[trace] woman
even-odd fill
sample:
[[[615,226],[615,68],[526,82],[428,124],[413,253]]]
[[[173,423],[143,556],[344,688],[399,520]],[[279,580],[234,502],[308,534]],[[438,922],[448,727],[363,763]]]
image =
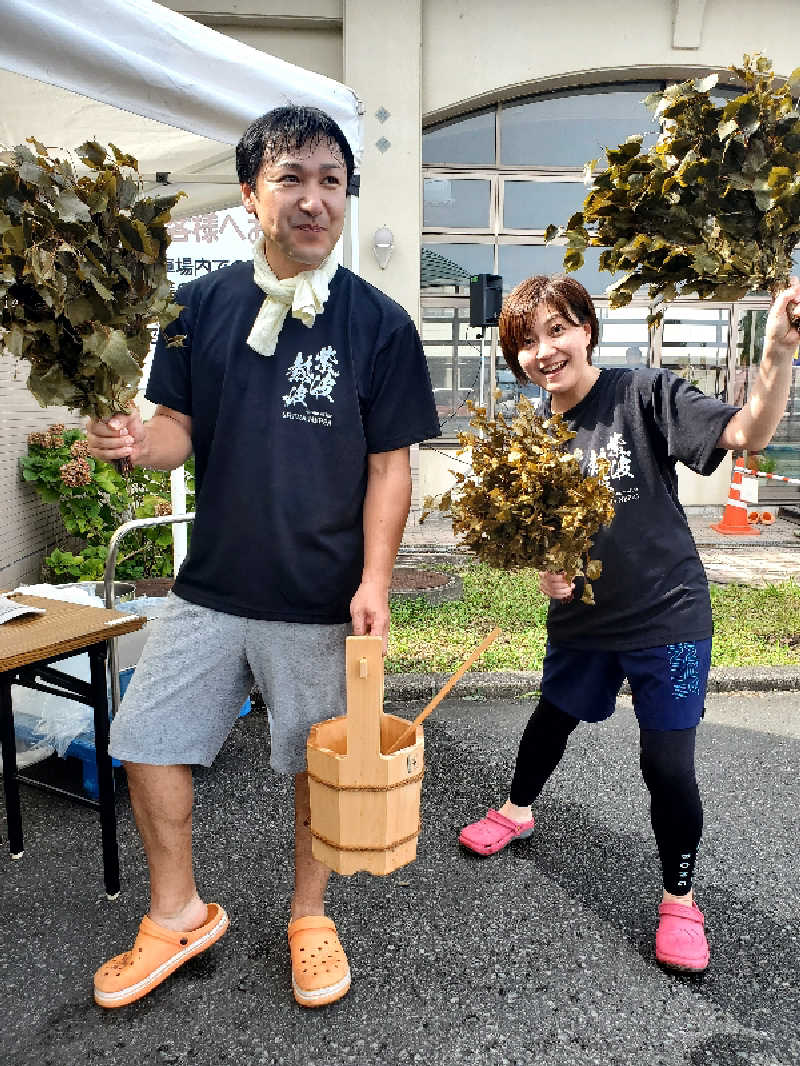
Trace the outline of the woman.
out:
[[[541,573],[539,586],[550,599],[541,698],[522,735],[509,797],[503,806],[462,830],[459,842],[479,855],[488,856],[534,831],[532,805],[564,753],[569,736],[581,721],[598,723],[611,715],[624,678],[629,680],[640,731],[640,767],[651,798],[651,819],[661,861],[664,888],[655,951],[658,962],[676,969],[701,972],[710,960],[703,916],[693,899],[692,878],[702,827],[702,807],[694,771],[695,730],[702,715],[711,653],[712,618],[708,584],[677,494],[677,460],[701,474],[711,474],[729,449],[761,450],[769,441],[785,408],[791,381],[792,359],[800,337],[787,312],[800,301],[798,279],[775,299],[768,318],[763,358],[748,404],[740,410],[710,397],[665,369],[598,368],[591,363],[598,336],[597,315],[587,290],[574,279],[537,276],[520,283],[506,300],[498,323],[504,358],[520,382],[529,380],[546,390],[544,413],[560,413],[576,436],[569,443],[587,474],[596,473],[600,457],[608,462],[607,478],[615,494],[615,518],[597,534],[592,554],[603,562],[603,574],[593,585],[595,605],[581,603],[579,583],[554,573]]]

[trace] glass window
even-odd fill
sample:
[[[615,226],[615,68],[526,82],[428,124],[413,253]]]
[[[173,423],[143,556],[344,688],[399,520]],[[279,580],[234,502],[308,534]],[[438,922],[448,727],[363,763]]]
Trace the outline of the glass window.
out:
[[[491,182],[486,179],[455,179],[447,177],[430,177],[423,180],[423,226],[428,227],[465,228],[476,230],[489,228]]]
[[[600,330],[598,347],[592,359],[596,366],[625,366],[632,367],[649,365],[649,332],[647,324],[648,308],[641,306],[629,306],[624,308],[614,309],[603,307],[597,309]]]
[[[499,272],[503,277],[503,291],[508,292],[526,278],[538,274],[555,274],[564,273],[563,262],[564,246],[554,245],[536,245],[509,244],[499,246]],[[570,275],[582,283],[593,296],[603,296],[606,289],[619,275],[599,271],[600,248],[587,248],[584,253],[584,266]]]
[[[422,136],[422,164],[467,165],[496,164],[495,132],[496,110],[492,109],[476,113],[426,129]]]
[[[655,142],[658,130],[653,114],[641,103],[647,94],[659,88],[660,84],[636,83],[618,87],[600,87],[579,93],[569,92],[550,93],[504,106],[500,114],[500,158],[503,165],[535,165],[581,167],[595,157],[604,166],[606,147],[615,147],[633,134],[645,133],[644,148]]]
[[[505,180],[503,184],[503,229],[545,230],[549,224],[565,225],[572,214],[582,209],[587,192],[583,182],[572,182]]]
[[[727,360],[730,313],[728,308],[706,308],[672,305],[665,314],[661,347],[661,364],[696,384],[705,393],[724,398],[727,391]]]
[[[482,361],[479,330],[469,326],[469,308],[465,306],[454,307],[428,306],[422,309],[422,338],[439,418],[444,437],[455,437],[459,431],[467,428],[471,416],[465,404],[469,398],[478,403],[481,397],[481,367],[483,362],[483,397],[485,402],[488,392],[490,345],[485,343]]]
[[[492,244],[449,243],[432,243],[423,245],[421,251],[421,287],[444,286],[469,286],[469,279],[472,274],[493,272],[494,249]]]
[[[747,92],[746,87],[737,88],[717,85],[710,94],[710,101],[717,107],[724,107],[732,100],[737,98]]]
[[[794,478],[800,478],[800,365],[797,355],[792,370],[792,380],[788,402],[771,441],[764,451],[764,458],[773,465],[773,473]],[[763,352],[765,330],[768,311],[764,309],[744,309],[739,316],[739,331],[737,341],[738,359],[732,394],[732,402],[738,405],[744,404],[750,394]]]

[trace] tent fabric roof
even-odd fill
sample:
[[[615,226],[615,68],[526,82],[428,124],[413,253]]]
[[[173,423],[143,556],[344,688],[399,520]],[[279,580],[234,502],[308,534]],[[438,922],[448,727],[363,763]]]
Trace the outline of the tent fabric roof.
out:
[[[351,89],[326,77],[299,68],[228,37],[149,0],[104,0],[101,20],[95,0],[2,0],[2,32],[0,36],[0,92],[4,100],[14,102],[0,114],[0,143],[13,147],[32,135],[52,149],[71,150],[88,138],[113,143],[138,158],[142,174],[154,182],[156,171],[169,173],[171,187],[186,189],[190,199],[180,201],[175,216],[206,212],[239,201],[232,148],[249,122],[271,108],[290,102],[320,107],[336,119],[351,144],[357,162],[363,153],[362,105]]]

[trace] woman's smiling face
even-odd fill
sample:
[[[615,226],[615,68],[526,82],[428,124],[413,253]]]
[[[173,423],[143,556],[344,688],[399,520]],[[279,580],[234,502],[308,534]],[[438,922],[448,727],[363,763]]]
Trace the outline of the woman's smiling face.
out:
[[[580,401],[589,391],[599,375],[599,370],[588,362],[588,352],[591,341],[591,326],[587,323],[577,325],[553,307],[543,303],[536,307],[518,354],[519,364],[531,381],[547,390],[553,396],[552,410],[562,412],[568,410]]]

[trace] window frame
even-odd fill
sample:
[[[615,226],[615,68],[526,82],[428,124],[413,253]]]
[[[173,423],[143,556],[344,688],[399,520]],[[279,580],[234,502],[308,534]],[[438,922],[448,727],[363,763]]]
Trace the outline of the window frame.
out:
[[[491,273],[499,273],[500,248],[509,245],[545,245],[543,228],[520,229],[504,226],[505,182],[510,181],[581,184],[584,180],[584,166],[505,164],[501,162],[503,116],[503,107],[516,106],[535,99],[545,100],[551,95],[602,95],[603,91],[624,90],[626,86],[637,86],[642,92],[663,90],[667,85],[677,83],[679,79],[644,79],[640,77],[588,86],[562,87],[537,93],[525,93],[511,100],[498,99],[494,104],[474,108],[476,115],[494,110],[495,152],[494,164],[421,164],[420,193],[424,208],[424,182],[425,178],[476,179],[490,181],[490,207],[488,228],[422,226],[421,243],[426,245],[449,244],[491,245],[493,249]],[[700,301],[695,295],[680,297],[670,303],[669,307],[700,306],[708,310],[723,308],[728,311],[727,398],[731,403],[738,360],[738,342],[741,318],[747,311],[760,310],[769,306],[769,298],[755,293],[735,302]],[[467,285],[420,287],[421,306],[469,306]],[[494,417],[494,398],[498,352],[497,330],[489,328],[486,347],[489,360],[489,389],[488,406],[490,417]],[[648,332],[648,364],[660,368],[663,357],[663,323]],[[630,306],[638,309],[652,307],[645,287],[633,297]],[[608,296],[603,292],[592,296],[598,311],[609,308]],[[716,88],[730,99],[744,91],[741,87],[722,85]],[[429,125],[434,129],[468,116],[472,111]],[[563,241],[555,240],[548,243],[554,247],[565,246]],[[445,432],[444,442],[451,439]]]

